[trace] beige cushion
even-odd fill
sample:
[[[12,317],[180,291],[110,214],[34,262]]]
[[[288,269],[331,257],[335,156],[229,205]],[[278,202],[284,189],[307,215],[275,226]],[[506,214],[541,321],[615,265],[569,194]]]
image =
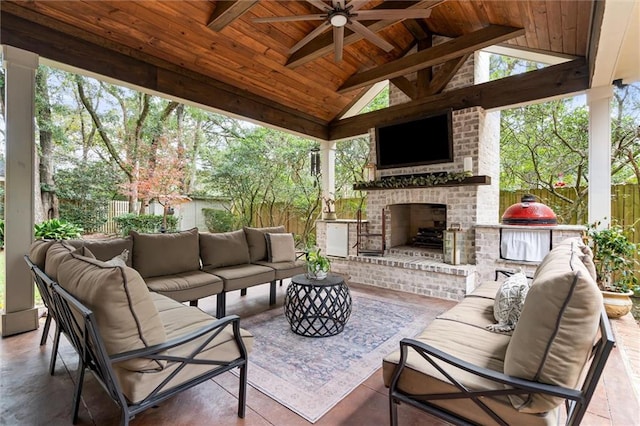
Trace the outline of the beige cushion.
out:
[[[69,243],[75,247],[79,247],[83,246],[88,248],[95,256],[97,260],[107,261],[121,254],[124,250],[128,250],[129,254],[126,264],[128,266],[132,266],[132,259],[133,241],[130,235],[123,238],[87,239],[69,240]]]
[[[166,331],[167,340],[177,339],[204,327],[209,326],[217,319],[194,307],[189,307],[156,293],[150,293]],[[169,361],[164,369],[160,371],[136,372],[128,371],[116,365],[114,370],[124,394],[132,402],[139,402],[147,396],[176,370],[178,364]],[[197,354],[198,359],[229,361],[239,358],[240,353],[233,337],[232,326],[228,326]],[[183,369],[167,383],[169,388],[174,387],[201,374],[211,371],[215,366],[201,364],[197,365],[192,364]],[[206,335],[187,344],[172,349],[170,354],[178,356],[186,356],[199,347],[209,335]],[[240,329],[241,337],[248,353],[252,351],[254,339],[252,335],[244,329]]]
[[[267,248],[267,261],[272,263],[281,262],[291,262],[295,261],[296,254],[295,253],[295,243],[293,234],[289,233],[265,233]]]
[[[459,308],[457,314],[434,320],[416,339],[466,361],[496,371],[502,371],[505,353],[510,339],[508,335],[493,333],[482,326],[492,320],[492,301],[479,298],[467,298],[453,309]],[[457,393],[461,392],[449,380],[427,361],[412,350],[408,350],[407,367],[401,375],[398,385],[399,389],[412,395],[418,395],[428,393]],[[482,402],[494,410],[510,425],[557,425],[557,409],[543,415],[535,414],[524,414],[513,408],[508,398],[504,397],[482,398]],[[479,424],[496,424],[491,418],[470,399],[452,399],[433,402],[434,404],[462,415]],[[483,379],[478,376],[441,364],[442,367],[457,380],[469,389],[478,390],[501,390],[500,384]],[[383,359],[383,378],[385,386],[389,386],[396,366],[399,361],[400,354],[397,350]],[[483,302],[485,307],[479,326],[466,322],[465,312],[477,317]],[[458,316],[462,321],[454,320],[454,316]]]
[[[504,365],[504,372],[510,375],[540,382],[572,388],[576,387],[582,371],[587,361],[598,330],[600,314],[603,302],[601,293],[580,258],[582,254],[581,241],[577,239],[567,244],[559,244],[545,258],[536,272],[535,277],[529,290],[522,313],[507,349]],[[559,405],[564,400],[546,396],[537,395],[529,397],[511,397],[512,404],[520,411],[530,413],[539,413],[547,411]]]
[[[47,251],[51,245],[56,241],[54,240],[38,239],[31,244],[29,251],[29,259],[37,266],[44,272],[45,267],[46,255]]]
[[[128,267],[106,266],[104,262],[72,253],[59,265],[58,274],[60,285],[93,311],[102,338],[108,354],[111,355],[164,343],[166,339],[165,331],[157,310],[152,301],[148,288],[138,272]],[[137,371],[161,368],[165,363],[141,359],[133,359],[119,363],[121,368]]]
[[[165,275],[177,274],[189,271],[199,270],[200,266],[198,236],[197,227],[190,230],[175,233],[155,234],[142,234],[135,231],[130,231],[133,238],[133,266],[140,274],[144,278]]]
[[[146,284],[151,291],[162,294],[175,300],[181,302],[196,300],[223,292],[223,282],[220,277],[201,271],[190,271],[184,273],[165,276],[151,277],[145,279]]]
[[[68,243],[70,242],[63,240],[59,240],[51,244],[47,251],[44,273],[54,281],[58,281],[58,270],[60,265],[67,255],[76,250],[77,249]]]
[[[200,256],[202,260],[202,266],[203,270],[209,270],[215,268],[244,264],[249,264],[249,251],[246,239],[243,230],[220,233],[200,233],[199,241],[200,247]]]
[[[244,227],[243,229],[246,235],[247,242],[249,247],[250,257],[250,262],[254,263],[257,261],[262,261],[267,260],[267,250],[265,233],[281,233],[285,232],[284,226],[278,226],[276,227],[270,227],[258,228]]]
[[[275,279],[280,280],[292,277],[296,275],[306,273],[307,269],[306,261],[302,260],[296,260],[292,262],[277,262],[273,263],[264,261],[258,261],[254,263],[258,265],[266,266],[273,269],[275,272]]]
[[[224,285],[224,291],[230,291],[247,288],[252,286],[270,282],[275,280],[275,273],[274,269],[265,266],[254,264],[246,264],[213,269],[208,272],[218,276],[223,279]]]

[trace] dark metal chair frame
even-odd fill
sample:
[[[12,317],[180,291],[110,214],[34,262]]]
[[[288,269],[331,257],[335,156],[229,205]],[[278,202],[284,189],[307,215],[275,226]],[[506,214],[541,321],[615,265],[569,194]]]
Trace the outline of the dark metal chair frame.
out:
[[[183,391],[234,368],[239,368],[238,417],[244,418],[246,407],[248,353],[240,335],[239,317],[235,314],[216,320],[211,324],[189,334],[154,346],[108,356],[92,311],[52,280],[36,266],[31,263],[32,269],[37,278],[50,289],[59,327],[79,355],[72,411],[72,421],[75,425],[77,419],[85,372],[88,368],[122,411],[121,424],[128,425],[130,420],[137,414]],[[121,389],[113,368],[114,364],[134,358],[142,358],[180,364],[177,368],[142,401],[134,403],[128,401]],[[195,357],[230,323],[233,328],[234,339],[241,355],[232,361],[204,360]],[[176,386],[171,386],[170,381],[181,371],[191,365],[211,365],[211,370]],[[207,337],[187,356],[170,355],[170,349],[181,347],[205,336]]]
[[[54,304],[52,298],[51,290],[41,276],[35,272],[35,269],[39,269],[26,254],[24,258],[30,269],[35,283],[37,287],[43,302],[47,310],[47,314],[41,337],[40,346],[46,344],[51,323],[55,321],[56,328],[50,362],[49,370],[51,375],[54,375],[55,366],[59,344],[60,336],[62,332],[60,323],[57,318]]]
[[[398,426],[397,406],[403,402],[451,423],[458,425],[472,425],[476,423],[455,413],[435,405],[438,400],[470,399],[492,418],[497,425],[508,426],[507,422],[502,419],[485,404],[481,399],[496,396],[531,394],[545,394],[565,399],[566,425],[579,425],[585,414],[615,341],[609,321],[603,308],[601,313],[599,326],[600,334],[592,349],[590,365],[579,389],[568,388],[517,378],[495,371],[480,367],[455,357],[422,342],[406,338],[401,340],[400,345],[401,356],[389,387],[390,421],[392,426]],[[410,395],[398,389],[399,378],[405,368],[410,368],[406,365],[409,347],[414,350],[449,380],[460,391],[443,394]],[[475,374],[485,379],[493,381],[497,384],[495,390],[474,391],[457,381],[446,371],[442,365],[459,368],[467,372]]]

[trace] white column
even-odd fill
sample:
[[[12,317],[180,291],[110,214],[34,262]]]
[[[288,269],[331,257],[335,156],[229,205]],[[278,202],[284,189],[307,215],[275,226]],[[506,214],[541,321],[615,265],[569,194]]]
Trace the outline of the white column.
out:
[[[38,328],[38,314],[34,304],[34,283],[23,257],[28,251],[33,238],[34,192],[34,176],[35,160],[34,156],[35,132],[34,124],[35,100],[35,74],[38,64],[38,55],[27,51],[8,46],[3,46],[3,65],[5,70],[6,134],[5,234],[6,285],[5,300],[5,311],[2,315],[2,337],[36,329]]]
[[[600,86],[589,90],[587,96],[589,111],[589,185],[588,220],[590,224],[600,220],[602,227],[608,227],[611,217],[611,128],[610,105],[613,92],[613,86]]]
[[[323,219],[327,216],[324,214],[326,205],[324,201],[328,199],[335,200],[335,159],[336,141],[321,141],[320,148],[322,183],[323,211]],[[335,206],[333,211],[335,212]]]

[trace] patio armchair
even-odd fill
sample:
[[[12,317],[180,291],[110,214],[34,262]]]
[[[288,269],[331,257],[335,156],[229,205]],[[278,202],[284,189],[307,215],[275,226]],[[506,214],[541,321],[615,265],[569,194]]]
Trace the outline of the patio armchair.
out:
[[[510,425],[558,425],[562,419],[566,425],[579,425],[585,414],[615,341],[602,302],[602,297],[593,277],[593,264],[590,251],[579,238],[565,240],[554,248],[539,265],[527,291],[520,301],[522,309],[513,331],[495,328],[494,310],[504,298],[513,296],[506,289],[517,282],[485,282],[455,306],[437,317],[416,337],[401,340],[399,349],[382,360],[384,381],[389,390],[390,418],[392,426],[398,425],[398,404],[405,403],[455,424]]]

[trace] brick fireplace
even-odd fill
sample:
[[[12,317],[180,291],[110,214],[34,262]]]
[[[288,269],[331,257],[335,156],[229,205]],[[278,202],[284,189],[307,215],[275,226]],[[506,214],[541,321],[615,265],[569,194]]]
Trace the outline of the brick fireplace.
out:
[[[473,178],[462,182],[451,182],[444,186],[381,188],[367,190],[367,207],[364,233],[374,235],[361,242],[370,250],[382,249],[384,235],[384,251],[382,256],[358,256],[355,244],[357,240],[357,227],[354,220],[341,220],[347,230],[348,255],[345,259],[337,258],[332,260],[332,271],[349,275],[354,282],[442,298],[458,300],[476,287],[481,280],[493,280],[496,268],[516,270],[521,267],[531,274],[537,265],[500,260],[500,253],[499,194],[500,150],[499,140],[500,118],[499,112],[488,112],[478,107],[454,111],[452,125],[454,158],[451,162],[410,167],[385,169],[376,171],[376,179],[398,176],[440,173],[460,173],[467,168],[470,157]],[[460,249],[460,264],[452,265],[444,263],[441,247],[416,247],[413,240],[422,227],[438,231],[454,225],[459,225],[463,243]],[[477,53],[470,56],[448,85],[445,91],[488,80],[488,54]],[[569,236],[579,235],[582,228],[565,226],[552,229],[554,243]],[[399,90],[390,84],[390,104],[397,105],[410,100]],[[319,221],[316,227],[318,247],[326,247],[326,222]],[[370,161],[375,164],[376,154],[375,131],[369,131],[370,143]],[[415,144],[421,143],[420,135],[416,135]]]

